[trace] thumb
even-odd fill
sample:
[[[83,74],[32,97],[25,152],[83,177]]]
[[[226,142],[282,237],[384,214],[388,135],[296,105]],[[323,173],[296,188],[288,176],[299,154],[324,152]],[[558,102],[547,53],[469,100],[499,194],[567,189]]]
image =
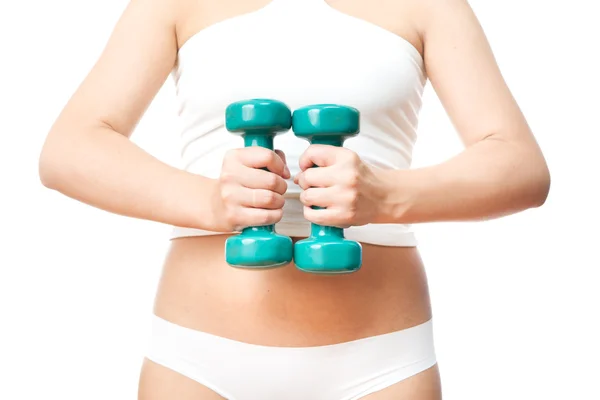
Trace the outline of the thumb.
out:
[[[302,171],[314,166],[325,167],[333,165],[336,161],[337,156],[340,152],[340,148],[328,145],[310,145],[302,155],[299,160],[299,166]]]

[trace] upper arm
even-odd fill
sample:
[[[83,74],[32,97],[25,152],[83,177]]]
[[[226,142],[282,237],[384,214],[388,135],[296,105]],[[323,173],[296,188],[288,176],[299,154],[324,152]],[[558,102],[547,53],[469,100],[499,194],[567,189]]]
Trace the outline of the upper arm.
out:
[[[117,132],[129,136],[154,97],[164,83],[175,63],[177,52],[177,41],[175,31],[175,13],[174,0],[131,0],[116,24],[99,58],[68,102],[55,123],[53,131],[68,131],[65,126],[86,126],[100,124],[108,125]]]
[[[464,144],[468,146],[488,137],[500,138],[506,141],[526,143],[536,148],[535,141],[526,120],[511,93],[504,79],[482,28],[474,13],[466,0],[424,0],[423,20],[428,22],[423,24],[424,58],[429,79],[435,91]]]

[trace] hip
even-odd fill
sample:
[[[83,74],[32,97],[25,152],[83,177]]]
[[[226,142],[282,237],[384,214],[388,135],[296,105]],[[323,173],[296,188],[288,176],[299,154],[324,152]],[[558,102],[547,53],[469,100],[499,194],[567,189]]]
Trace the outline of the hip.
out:
[[[223,251],[227,235],[174,238],[165,261],[156,297],[154,311],[156,315],[181,326],[248,343],[271,346],[315,346],[339,343],[401,330],[423,323],[431,319],[430,303],[425,269],[416,247],[392,247],[363,244],[363,265],[359,271],[343,275],[318,275],[300,271],[292,264],[268,270],[256,271],[233,268],[225,263]]]

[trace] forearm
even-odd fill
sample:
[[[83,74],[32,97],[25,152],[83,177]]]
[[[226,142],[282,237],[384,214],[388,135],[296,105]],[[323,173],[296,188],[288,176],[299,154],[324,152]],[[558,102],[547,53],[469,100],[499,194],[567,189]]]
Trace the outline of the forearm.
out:
[[[550,179],[546,164],[540,152],[531,150],[532,146],[522,146],[492,137],[471,146],[456,156],[438,165],[411,170],[383,172],[388,189],[388,197],[382,219],[387,222],[410,223],[445,221],[469,221],[491,219],[511,214],[543,204],[548,194]]]
[[[155,158],[134,144],[126,137],[104,125],[69,134],[52,132],[46,142],[40,158],[39,170],[42,183],[48,187],[87,204],[112,213],[178,226],[212,230],[217,229],[216,219],[213,212],[212,199],[216,184],[214,180],[186,172],[170,166]]]

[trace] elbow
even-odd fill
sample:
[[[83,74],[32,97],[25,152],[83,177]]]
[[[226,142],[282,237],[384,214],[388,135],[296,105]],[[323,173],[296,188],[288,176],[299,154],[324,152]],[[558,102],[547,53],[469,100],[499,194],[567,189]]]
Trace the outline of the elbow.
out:
[[[47,188],[52,189],[56,188],[57,174],[55,163],[51,155],[49,155],[47,151],[43,150],[39,157],[38,164],[38,174],[41,184]]]
[[[62,170],[61,156],[56,146],[47,140],[42,149],[38,159],[38,176],[41,184],[47,188],[55,190],[60,186],[60,183],[64,174]]]
[[[533,175],[531,182],[529,184],[531,191],[531,200],[530,208],[538,208],[544,205],[548,198],[550,190],[551,184],[551,177],[549,169],[545,161],[538,169],[537,173]]]

